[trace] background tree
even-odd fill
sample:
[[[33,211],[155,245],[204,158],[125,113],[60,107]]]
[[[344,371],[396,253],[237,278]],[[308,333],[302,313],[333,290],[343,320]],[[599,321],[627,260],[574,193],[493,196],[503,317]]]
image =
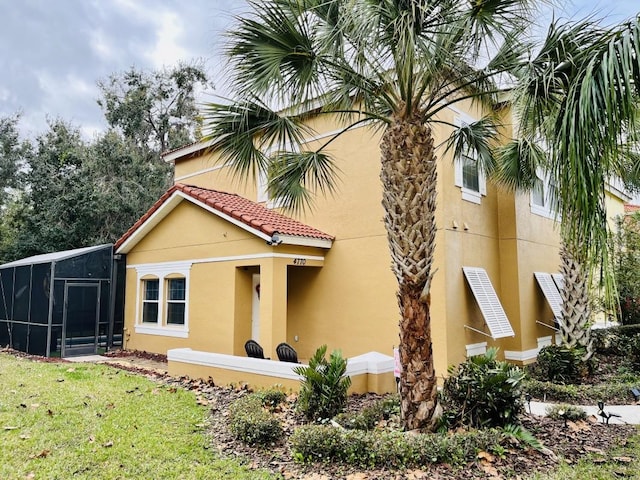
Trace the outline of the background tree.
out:
[[[609,236],[605,199],[606,182],[616,177],[637,184],[638,161],[634,149],[638,128],[638,102],[640,90],[640,32],[637,18],[611,28],[605,28],[595,21],[553,22],[538,54],[517,71],[518,83],[514,98],[515,110],[518,114],[518,141],[505,146],[500,178],[513,186],[532,188],[538,166],[548,172],[555,187],[556,210],[561,219],[560,230],[562,240],[561,271],[564,275],[562,336],[564,345],[584,349],[584,359],[591,357],[589,290],[593,284],[601,284],[609,306],[615,302],[615,286],[609,253]]]
[[[17,188],[20,186],[21,178],[19,174],[20,167],[22,166],[23,158],[29,145],[20,141],[17,127],[20,117],[19,113],[11,116],[0,117],[0,210],[4,207],[9,198],[8,189],[13,188]]]
[[[112,75],[98,83],[102,96],[98,103],[102,108],[109,125],[123,134],[124,138],[133,142],[139,147],[144,147],[157,154],[193,141],[199,137],[200,118],[195,98],[198,88],[205,88],[209,86],[206,74],[201,65],[180,63],[177,67],[150,72],[140,71],[132,67],[130,70]]]
[[[621,323],[627,325],[640,323],[640,214],[636,212],[616,219],[617,229],[614,239],[614,268],[616,284],[618,293],[619,315]]]
[[[230,33],[228,52],[232,63],[232,87],[238,100],[230,104],[210,104],[206,118],[209,136],[232,171],[243,178],[261,173],[268,177],[271,196],[280,198],[292,211],[303,209],[315,194],[334,191],[336,168],[326,148],[335,137],[365,122],[382,131],[381,159],[384,217],[394,273],[397,279],[400,316],[400,356],[403,369],[400,382],[402,419],[406,429],[432,428],[437,398],[437,386],[432,351],[430,308],[430,290],[435,242],[436,176],[436,154],[433,125],[441,123],[455,131],[449,143],[456,153],[475,151],[480,170],[494,165],[492,146],[497,136],[497,127],[491,115],[459,128],[442,121],[437,114],[449,106],[472,99],[493,112],[501,91],[494,81],[517,65],[524,48],[519,41],[531,15],[528,1],[490,2],[367,0],[251,0],[252,15],[237,19],[237,26]],[[303,123],[309,113],[311,101],[320,99],[322,106],[313,112],[318,115],[336,114],[343,123],[343,130],[314,151],[286,147],[299,144],[310,131]],[[268,150],[277,152],[269,158],[263,152]],[[275,112],[283,104],[292,108]]]
[[[161,196],[171,183],[172,168],[160,159],[161,150],[197,140],[199,120],[194,98],[196,88],[207,83],[206,74],[196,66],[180,65],[172,69],[153,72],[140,72],[133,69],[120,75],[115,74],[99,85],[104,96],[99,100],[109,124],[109,130],[89,140],[82,139],[78,129],[61,119],[50,121],[48,130],[32,142],[19,143],[16,125],[17,117],[0,124],[0,147],[8,145],[3,151],[13,152],[11,156],[0,154],[0,162],[10,159],[7,177],[15,184],[15,176],[8,173],[21,170],[23,182],[11,202],[0,213],[0,259],[7,261],[36,254],[91,245],[114,242]]]
[[[27,187],[22,193],[19,209],[14,215],[14,225],[20,228],[16,235],[16,245],[11,253],[15,258],[51,251],[68,249],[82,245],[84,234],[91,226],[86,214],[90,213],[91,206],[87,201],[92,193],[91,185],[81,174],[82,166],[86,158],[87,148],[78,130],[61,120],[50,121],[49,130],[37,138],[32,152],[26,159],[25,183]]]

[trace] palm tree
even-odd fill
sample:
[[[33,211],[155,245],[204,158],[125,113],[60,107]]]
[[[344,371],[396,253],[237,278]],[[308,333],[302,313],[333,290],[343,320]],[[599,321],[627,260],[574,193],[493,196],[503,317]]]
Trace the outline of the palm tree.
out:
[[[385,227],[398,289],[397,296],[400,310],[401,408],[405,429],[431,429],[437,400],[436,375],[433,362],[430,317],[430,290],[435,243],[436,177],[436,150],[433,126],[442,122],[454,131],[448,144],[457,153],[475,151],[480,168],[489,168],[494,162],[492,149],[499,130],[491,115],[459,128],[442,121],[438,114],[447,107],[470,99],[484,105],[489,113],[501,98],[500,77],[517,65],[525,48],[519,40],[532,15],[528,0],[458,2],[454,0],[252,0],[252,14],[237,19],[237,25],[229,34],[232,86],[238,100],[208,105],[205,121],[209,126],[208,137],[231,170],[240,177],[268,175],[270,196],[279,198],[295,212],[309,204],[313,194],[334,191],[336,167],[326,150],[333,138],[313,152],[297,147],[309,132],[303,121],[310,115],[338,115],[345,125],[339,135],[364,122],[381,131],[381,173]],[[277,152],[268,157],[264,151]]]
[[[532,187],[536,169],[540,167],[549,173],[555,188],[556,210],[562,220],[560,230],[563,246],[561,253],[561,271],[564,275],[562,341],[567,347],[584,349],[583,360],[591,356],[589,293],[594,283],[601,282],[607,303],[615,302],[615,290],[609,255],[609,232],[606,214],[605,195],[606,182],[615,177],[622,178],[630,186],[638,186],[638,155],[635,147],[638,130],[638,102],[640,98],[640,28],[637,19],[609,28],[601,28],[601,23],[591,20],[561,23],[554,21],[538,54],[516,72],[519,82],[513,96],[514,110],[518,112],[518,141],[505,146],[501,156],[498,178],[511,186],[528,189]]]

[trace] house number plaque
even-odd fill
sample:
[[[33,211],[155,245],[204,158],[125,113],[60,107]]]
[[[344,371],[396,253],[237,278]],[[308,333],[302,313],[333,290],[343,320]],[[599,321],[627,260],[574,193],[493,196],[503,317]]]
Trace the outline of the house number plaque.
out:
[[[294,265],[303,266],[306,264],[306,259],[302,258],[295,258],[293,261],[293,263]]]

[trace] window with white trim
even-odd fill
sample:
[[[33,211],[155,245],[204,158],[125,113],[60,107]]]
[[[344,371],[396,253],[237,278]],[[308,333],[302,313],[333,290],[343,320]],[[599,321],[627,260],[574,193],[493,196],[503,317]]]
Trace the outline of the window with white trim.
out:
[[[543,180],[537,177],[534,181],[533,188],[531,194],[531,206],[534,207],[545,208],[546,202],[544,184]]]
[[[480,204],[482,196],[486,196],[486,177],[479,167],[478,160],[474,152],[465,152],[455,162],[455,185],[460,187],[462,199],[473,203]],[[469,117],[457,116],[454,123],[459,127],[476,121]]]
[[[530,203],[531,211],[533,214],[552,219],[556,219],[556,212],[553,205],[553,197],[555,193],[555,187],[549,176],[539,169],[530,194]]]
[[[188,338],[189,300],[189,275],[191,267],[191,262],[169,262],[158,264],[144,264],[135,266],[138,279],[138,305],[136,317],[135,332],[141,334],[168,336],[183,338]]]
[[[158,314],[159,310],[158,306],[159,300],[159,279],[154,278],[152,279],[146,279],[142,280],[143,286],[143,297],[142,320],[143,323],[158,323]]]
[[[184,325],[185,320],[186,302],[186,278],[171,278],[167,280],[167,289],[168,290],[166,324],[170,325]]]

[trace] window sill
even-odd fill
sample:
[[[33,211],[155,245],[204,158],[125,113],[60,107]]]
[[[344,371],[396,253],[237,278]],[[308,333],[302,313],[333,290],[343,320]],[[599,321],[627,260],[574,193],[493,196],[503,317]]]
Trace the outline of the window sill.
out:
[[[163,336],[173,337],[180,338],[188,338],[189,334],[188,329],[177,327],[158,326],[152,325],[135,325],[135,334],[141,334]]]
[[[531,206],[530,204],[532,214],[536,215],[553,220],[556,220],[556,216],[554,212],[544,207],[537,206],[532,204]]]
[[[478,192],[461,187],[462,198],[463,200],[471,202],[477,204],[481,204],[482,195]]]

